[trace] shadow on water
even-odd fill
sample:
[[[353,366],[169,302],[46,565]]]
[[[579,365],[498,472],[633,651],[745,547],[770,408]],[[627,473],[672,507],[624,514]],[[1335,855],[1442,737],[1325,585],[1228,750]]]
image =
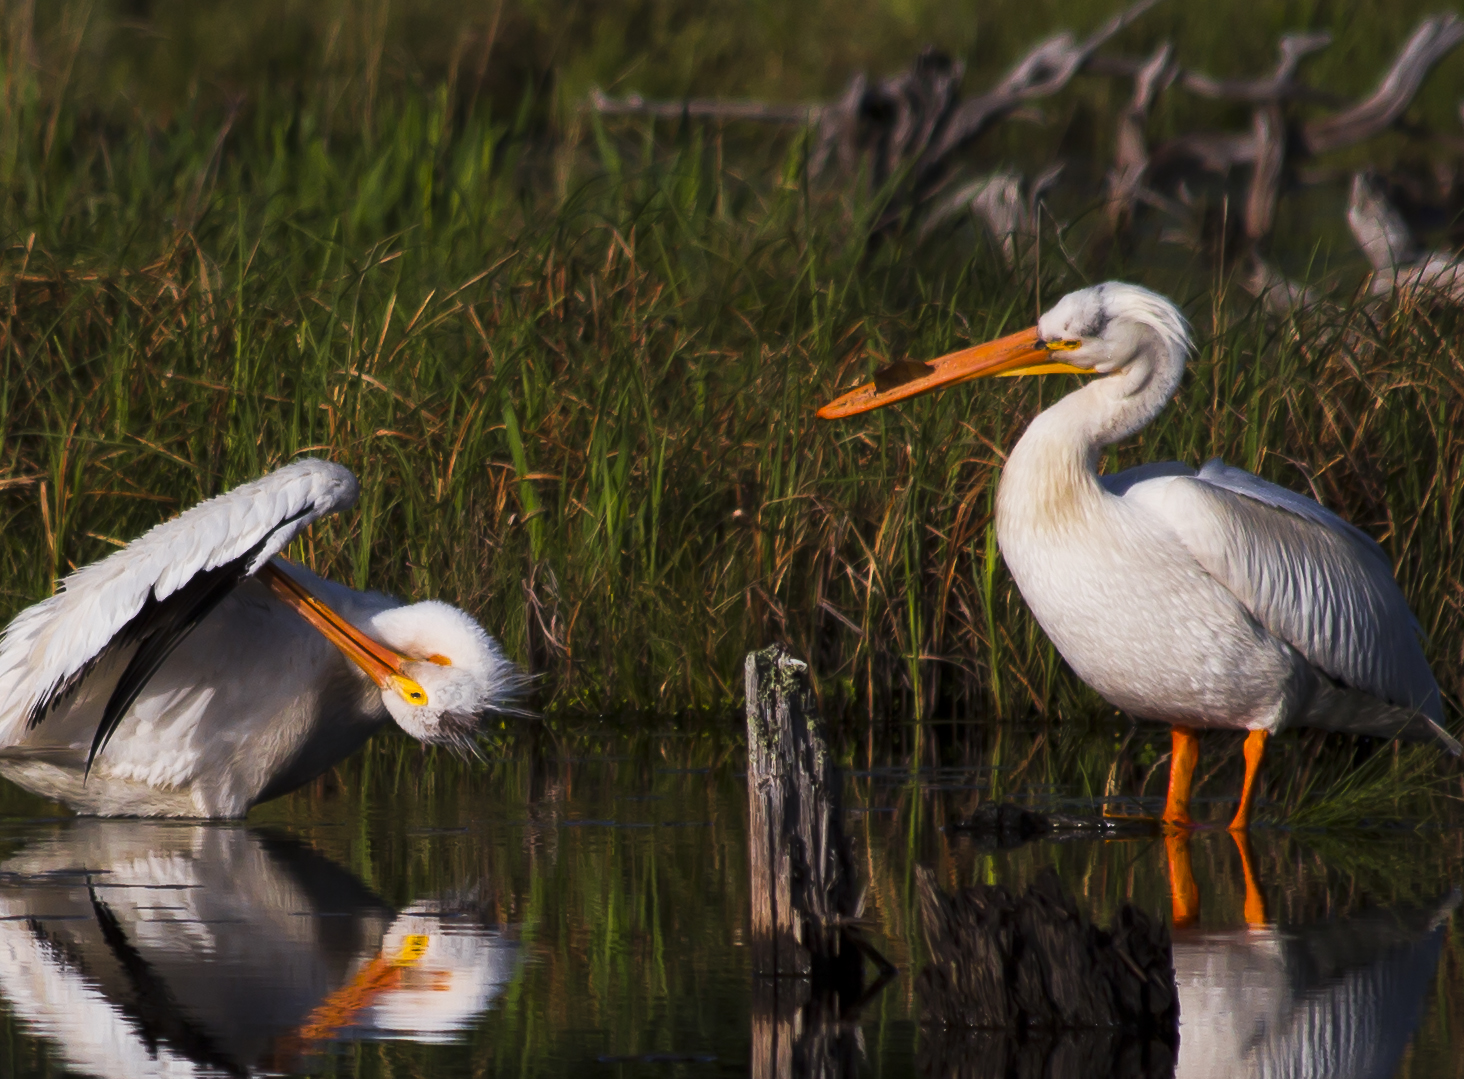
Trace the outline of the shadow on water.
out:
[[[0,1074],[17,1077],[284,1074],[387,1076],[745,1075],[753,1065],[755,984],[747,951],[746,791],[740,751],[713,738],[607,738],[475,766],[424,767],[390,747],[370,751],[337,777],[259,810],[248,827],[0,817]],[[991,778],[979,769],[903,770],[862,770],[847,777],[847,800],[869,939],[901,972],[839,1029],[838,1074],[962,1076],[1457,1076],[1464,1051],[1464,946],[1455,887],[1464,833],[1450,827],[1353,834],[1259,829],[1245,847],[1220,830],[1199,831],[1182,851],[1158,838],[1047,838],[1004,849],[943,827]],[[1126,1059],[1105,1037],[922,1029],[913,975],[924,963],[914,869],[925,864],[950,891],[984,882],[1020,891],[1051,865],[1086,917],[1109,925],[1124,902],[1169,919],[1176,891],[1192,890],[1172,936],[1182,1019],[1177,1061]],[[773,1074],[799,1074],[796,1051]]]

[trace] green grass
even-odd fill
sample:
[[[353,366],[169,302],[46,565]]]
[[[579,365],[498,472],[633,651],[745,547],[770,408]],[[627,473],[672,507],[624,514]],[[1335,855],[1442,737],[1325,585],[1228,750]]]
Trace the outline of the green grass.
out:
[[[627,29],[597,54],[551,7],[508,7],[494,55],[534,84],[469,86],[466,55],[431,51],[427,3],[376,9],[279,7],[274,25],[209,6],[154,17],[155,37],[132,37],[110,5],[13,15],[5,34],[0,164],[0,604],[8,614],[49,593],[52,580],[178,510],[306,452],[341,460],[363,480],[358,510],[317,526],[295,553],[331,576],[412,596],[440,595],[471,610],[541,679],[538,705],[549,713],[620,712],[723,716],[738,698],[744,652],[782,638],[811,660],[826,707],[849,736],[920,760],[952,745],[910,719],[1107,721],[1112,711],[1065,671],[996,560],[990,514],[1000,459],[1033,414],[1070,387],[1060,380],[968,388],[836,426],[814,420],[814,407],[892,355],[926,356],[1031,323],[1033,280],[1007,270],[978,239],[865,245],[877,204],[806,184],[799,137],[691,127],[598,126],[571,106],[591,81],[654,92],[823,93],[859,64],[891,70],[947,15],[915,5],[903,35],[883,32],[894,6],[840,31],[803,73],[750,74],[727,29],[736,12],[711,6],[697,31],[723,51],[676,82],[663,56],[695,20],[679,10],[641,54]],[[1174,406],[1104,465],[1217,456],[1319,497],[1381,539],[1423,624],[1446,697],[1458,700],[1462,583],[1452,555],[1464,452],[1464,365],[1453,313],[1407,308],[1376,315],[1346,303],[1297,325],[1270,326],[1210,260],[1157,265],[1148,250],[1067,258],[1055,245],[1042,258],[1045,297],[1119,273],[1159,285],[1190,312],[1199,350]],[[1279,5],[1221,49],[1218,26],[1164,10],[1128,46],[1145,48],[1165,32],[1230,72],[1284,26],[1333,25],[1332,9]],[[1053,25],[1093,26],[1109,6],[1029,6],[949,40],[988,75]],[[1334,86],[1351,94],[1367,86],[1419,13],[1410,7],[1342,30]],[[294,52],[193,80],[218,48],[246,55],[270,30]],[[1107,101],[1092,81],[1058,102],[1052,139]],[[751,41],[807,37],[829,16],[815,4],[790,31],[765,11]],[[1113,748],[1081,764],[1047,764],[1102,787]],[[1459,75],[1444,68],[1418,107],[1429,117]]]

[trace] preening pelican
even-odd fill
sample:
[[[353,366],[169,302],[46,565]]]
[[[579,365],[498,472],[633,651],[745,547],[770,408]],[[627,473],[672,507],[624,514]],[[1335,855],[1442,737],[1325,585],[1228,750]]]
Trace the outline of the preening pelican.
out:
[[[423,900],[398,913],[348,871],[291,836],[236,827],[90,819],[32,833],[0,865],[0,1007],[71,1073],[109,1079],[204,1079],[317,1072],[310,1058],[345,1040],[458,1041],[518,976],[520,947],[505,928],[487,923],[476,905]]]
[[[511,706],[524,678],[481,627],[463,611],[437,601],[406,604],[380,593],[354,591],[277,557],[290,541],[317,519],[353,505],[359,488],[351,471],[326,461],[305,458],[184,512],[109,557],[68,575],[53,596],[19,613],[0,641],[0,775],[31,791],[92,815],[233,818],[320,775],[391,719],[422,742],[467,746],[482,712]]]
[[[1173,748],[1165,823],[1189,828],[1189,795],[1202,727],[1247,731],[1245,781],[1231,829],[1247,829],[1266,737],[1290,725],[1444,743],[1457,756],[1461,746],[1442,729],[1441,697],[1419,643],[1419,630],[1380,547],[1364,533],[1310,499],[1214,459],[1197,471],[1178,462],[1152,463],[1103,477],[1095,470],[1100,449],[1140,432],[1163,408],[1178,387],[1191,345],[1180,310],[1162,296],[1133,285],[1111,282],[1068,294],[1043,316],[1036,327],[923,364],[904,362],[819,410],[822,418],[837,418],[875,409],[961,381],[989,376],[1058,373],[1101,376],[1038,415],[1010,453],[998,487],[996,534],[1009,570],[1037,620],[1074,671],[1113,705],[1137,717],[1173,724]]]

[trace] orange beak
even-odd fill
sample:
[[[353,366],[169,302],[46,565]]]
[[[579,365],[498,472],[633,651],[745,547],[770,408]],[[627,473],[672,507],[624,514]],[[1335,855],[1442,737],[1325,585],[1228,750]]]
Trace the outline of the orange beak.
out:
[[[258,571],[258,575],[280,600],[295,610],[348,658],[354,662],[381,688],[393,687],[409,704],[421,706],[428,703],[427,693],[420,684],[402,673],[402,665],[411,659],[371,639],[349,623],[273,562],[268,562]]]
[[[1033,327],[981,345],[951,353],[928,362],[900,361],[876,373],[874,381],[849,392],[819,409],[817,415],[824,419],[837,419],[877,409],[958,383],[984,377],[1056,373],[1093,374],[1090,369],[1052,361],[1054,348],[1075,347],[1064,342],[1045,343],[1040,341],[1037,330]]]

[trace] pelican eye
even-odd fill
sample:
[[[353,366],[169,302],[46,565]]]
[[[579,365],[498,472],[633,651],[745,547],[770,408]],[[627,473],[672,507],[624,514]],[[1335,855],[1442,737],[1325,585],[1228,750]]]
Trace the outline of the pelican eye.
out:
[[[390,679],[393,686],[400,696],[410,704],[416,706],[424,706],[428,704],[428,695],[424,688],[414,680],[400,674],[393,674]]]
[[[1083,343],[1081,339],[1057,339],[1042,341],[1039,346],[1050,352],[1061,351],[1072,351],[1081,348]]]

